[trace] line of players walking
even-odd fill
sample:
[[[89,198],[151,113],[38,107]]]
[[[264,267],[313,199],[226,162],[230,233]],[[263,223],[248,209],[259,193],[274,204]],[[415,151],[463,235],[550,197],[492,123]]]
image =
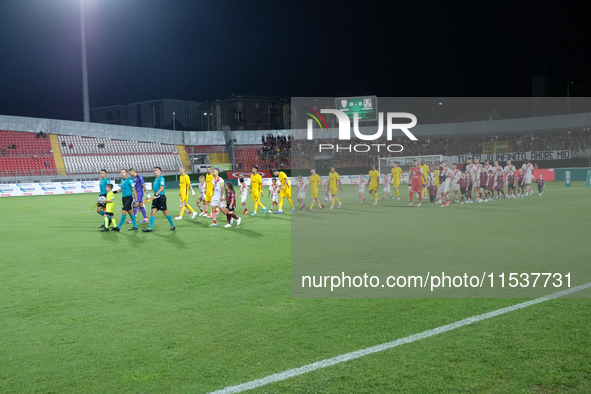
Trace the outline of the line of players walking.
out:
[[[412,206],[414,193],[419,195],[419,207],[423,196],[429,195],[432,205],[441,204],[441,208],[450,205],[450,190],[454,192],[454,202],[460,202],[459,194],[461,197],[461,204],[476,202],[488,202],[501,199],[501,194],[505,199],[529,196],[533,194],[531,184],[534,179],[534,168],[528,159],[518,171],[509,159],[503,169],[496,160],[492,166],[487,160],[482,166],[477,158],[473,161],[469,157],[466,167],[466,171],[460,171],[454,163],[451,169],[447,167],[444,161],[440,162],[432,173],[423,161],[419,167],[416,159],[409,171],[410,197],[410,206]],[[543,194],[544,181],[542,173],[535,181],[538,186],[539,196]],[[505,194],[505,184],[508,188]],[[471,198],[474,192],[474,199]]]
[[[136,216],[139,209],[144,217],[141,223],[149,223],[149,227],[141,230],[145,232],[152,232],[157,212],[161,211],[170,224],[169,232],[176,230],[172,217],[168,211],[164,177],[162,176],[160,167],[155,167],[154,171],[155,179],[153,186],[154,195],[150,197],[143,177],[132,169],[122,169],[120,189],[114,191],[114,186],[108,178],[105,170],[101,170],[101,179],[99,183],[100,194],[97,204],[97,213],[104,217],[104,223],[100,227],[102,232],[107,232],[112,225],[111,231],[119,232],[128,214],[132,225],[128,231],[138,231]],[[213,219],[209,227],[217,227],[217,220],[220,213],[226,216],[227,224],[223,227],[230,227],[235,223],[240,226],[242,218],[235,215],[236,205],[236,194],[232,184],[223,180],[219,174],[219,169],[208,166],[206,174],[199,177],[199,197],[196,203],[200,213],[193,209],[189,203],[189,194],[196,195],[185,169],[182,165],[179,169],[180,176],[179,185],[180,214],[174,219],[182,221],[185,212],[189,213],[191,220],[198,215]],[[251,216],[257,215],[258,207],[263,208],[263,212],[267,214],[267,209],[261,202],[263,181],[256,165],[252,169],[249,186],[241,177],[240,184],[241,203],[244,209],[243,215],[247,214],[246,204],[247,196],[252,195],[254,206],[254,210]],[[276,204],[278,209],[274,212],[270,209],[269,213],[282,214],[283,200],[287,199],[291,206],[291,213],[296,212],[291,198],[291,187],[288,176],[282,171],[273,168],[272,172],[275,177],[269,193],[273,190],[272,209]],[[118,225],[114,217],[115,193],[122,193],[122,205],[121,218]],[[151,202],[151,213],[149,221],[144,206],[147,202]]]

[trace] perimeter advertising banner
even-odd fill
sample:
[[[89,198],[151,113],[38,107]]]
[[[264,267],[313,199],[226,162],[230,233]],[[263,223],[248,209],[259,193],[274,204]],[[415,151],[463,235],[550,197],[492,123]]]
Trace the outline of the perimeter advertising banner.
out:
[[[0,184],[0,197],[25,196],[47,195],[66,194],[89,193],[99,193],[99,181],[83,181],[81,182],[60,182],[36,183]],[[146,187],[151,191],[151,183],[146,183]],[[116,185],[115,190],[119,187]]]

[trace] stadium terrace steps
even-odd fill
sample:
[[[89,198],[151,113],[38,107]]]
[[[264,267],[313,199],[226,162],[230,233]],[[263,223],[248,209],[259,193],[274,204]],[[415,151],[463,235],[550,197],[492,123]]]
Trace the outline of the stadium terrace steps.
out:
[[[229,157],[227,153],[209,153],[208,155],[208,159],[209,163],[214,164],[229,164],[230,162]]]
[[[21,132],[6,130],[0,130],[0,177],[9,176],[21,176],[32,175],[53,174],[56,168],[56,164],[52,152],[51,154],[52,146],[49,138],[40,137],[38,133]]]
[[[176,145],[179,156],[182,163],[186,170],[187,171],[191,171],[191,164],[188,157],[185,147],[181,145]]]
[[[250,170],[251,166],[255,164],[261,165],[262,161],[258,154],[258,149],[235,149],[235,162],[237,167],[241,167],[238,169],[245,169]]]
[[[51,154],[52,145],[49,138],[39,137],[39,134],[35,133],[4,130],[0,130],[0,148],[4,151],[3,155],[6,156],[6,154],[13,155],[31,155],[35,154],[39,155],[44,154]],[[16,149],[8,149],[11,145],[16,145]]]
[[[87,137],[58,135],[58,139],[66,169],[69,174],[95,173],[104,168],[108,172],[119,172],[121,168],[133,168],[141,172],[153,171],[154,166],[159,166],[165,171],[176,171],[182,164],[176,145],[138,142],[136,141],[116,140]]]
[[[58,139],[57,135],[51,134],[50,137],[50,141],[53,152],[55,164],[55,169],[56,167],[58,175],[67,175]]]

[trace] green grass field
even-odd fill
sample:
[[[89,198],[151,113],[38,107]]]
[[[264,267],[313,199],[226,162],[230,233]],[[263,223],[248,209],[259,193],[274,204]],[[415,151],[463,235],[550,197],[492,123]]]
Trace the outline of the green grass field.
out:
[[[516,298],[291,298],[292,219],[289,214],[246,216],[239,228],[207,228],[211,220],[199,217],[178,222],[174,233],[161,213],[157,218],[153,233],[129,232],[127,223],[121,233],[98,231],[103,218],[90,210],[95,201],[95,194],[0,198],[2,254],[0,273],[0,393],[205,393],[246,382],[331,357],[387,342],[524,301]],[[586,298],[560,298],[518,310],[439,335],[255,389],[259,393],[368,393],[372,392],[439,393],[472,392],[501,393],[591,393],[591,302]],[[491,237],[511,231],[506,221],[517,212],[526,220],[517,221],[539,237],[525,240],[542,248],[536,259],[588,259],[590,249],[588,241],[590,190],[580,181],[567,190],[562,182],[549,182],[544,195],[470,206],[430,207],[407,209],[407,192],[401,202],[386,201],[377,206],[360,206],[351,186],[339,196],[346,205],[340,210],[295,213],[294,226],[347,217],[353,222],[371,209],[405,223],[405,231],[430,235],[431,223],[456,209],[459,215],[486,215]],[[466,219],[446,221],[445,233],[466,235]],[[457,250],[444,248],[440,259],[456,261]],[[324,235],[312,224],[308,237],[316,239]],[[173,202],[168,205],[174,217],[179,211]],[[384,240],[380,253],[388,254],[388,244]],[[547,222],[541,230],[530,222]],[[590,297],[589,288],[577,295]],[[468,243],[468,254],[477,251]],[[407,253],[399,245],[397,253]]]

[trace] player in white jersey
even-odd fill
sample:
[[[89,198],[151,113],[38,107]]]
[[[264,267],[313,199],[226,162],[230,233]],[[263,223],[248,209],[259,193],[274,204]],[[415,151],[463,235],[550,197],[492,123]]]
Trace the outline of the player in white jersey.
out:
[[[445,162],[443,160],[439,166],[438,176],[439,178],[439,189],[440,197],[442,202],[440,207],[447,207],[450,203],[449,195],[451,180],[453,174],[451,170],[445,166]]]
[[[385,199],[385,195],[388,194],[391,198],[391,200],[394,200],[394,196],[391,193],[390,185],[391,183],[389,179],[387,174],[384,175],[383,184],[383,202]]]
[[[481,191],[482,186],[480,184],[480,175],[482,166],[479,162],[479,159],[474,159],[474,178],[473,178],[475,194],[475,201],[482,201],[483,197]]]
[[[507,177],[510,173],[510,171],[514,171],[514,175],[517,171],[514,165],[513,166],[511,160],[507,160],[506,165],[503,169],[504,176],[505,178],[505,184],[507,184],[506,179]]]
[[[207,213],[202,209],[201,204],[201,203],[205,203],[206,187],[205,178],[202,174],[199,178],[199,197],[196,203],[200,211],[199,217],[200,216],[207,216]]]
[[[297,178],[298,191],[297,200],[301,204],[300,210],[304,208],[305,206],[305,194],[306,189],[304,180],[303,180],[301,175],[298,175]]]
[[[485,162],[483,166],[485,169],[485,171],[488,175],[489,171],[493,170],[493,167],[488,160],[485,160]],[[493,172],[494,174],[494,171]]]
[[[214,179],[211,182],[213,191],[212,200],[211,198],[212,216],[213,222],[209,227],[217,227],[217,216],[220,207],[225,207],[225,202],[222,200],[224,188],[224,183],[223,179],[219,175],[219,169],[215,168],[214,167],[213,172]]]
[[[273,178],[272,181],[271,185],[269,187],[268,197],[272,197],[272,204],[271,208],[266,212],[271,213],[273,213],[273,208],[276,204],[278,210],[279,206],[278,202],[279,196],[279,194],[280,190],[279,185],[277,182],[277,178]]]
[[[503,169],[499,164],[497,160],[495,160],[493,164],[493,172],[497,175],[500,168],[502,172],[503,170],[504,171]],[[504,172],[503,172],[503,176],[504,174]]]
[[[368,180],[365,179],[364,174],[360,174],[359,179],[356,184],[356,186],[355,190],[358,190],[358,194],[360,199],[360,205],[366,202],[366,200],[364,197],[365,187],[367,183],[368,185]]]
[[[474,183],[475,179],[476,171],[476,167],[471,158],[468,158],[467,161],[466,168],[466,172],[471,175],[470,176]],[[477,198],[476,186],[473,183],[473,189],[475,193],[475,198]]]
[[[454,193],[454,202],[459,202],[459,181],[461,177],[462,172],[458,169],[456,164],[453,164],[452,167],[452,189]]]
[[[526,187],[525,197],[526,196],[531,195],[533,194],[533,190],[531,188],[531,184],[533,177],[534,173],[534,169],[533,165],[528,161],[530,160],[525,160],[525,162],[522,166],[522,169],[524,173],[524,179]]]
[[[324,208],[327,202],[332,203],[332,195],[330,192],[330,182],[329,179],[326,183],[327,187],[326,189],[326,193],[324,198],[324,202],[322,206],[322,208]]]
[[[243,177],[239,179],[240,186],[241,204],[243,208],[243,215],[246,215],[248,211],[247,212],[246,204],[248,193],[248,186],[245,181]]]

